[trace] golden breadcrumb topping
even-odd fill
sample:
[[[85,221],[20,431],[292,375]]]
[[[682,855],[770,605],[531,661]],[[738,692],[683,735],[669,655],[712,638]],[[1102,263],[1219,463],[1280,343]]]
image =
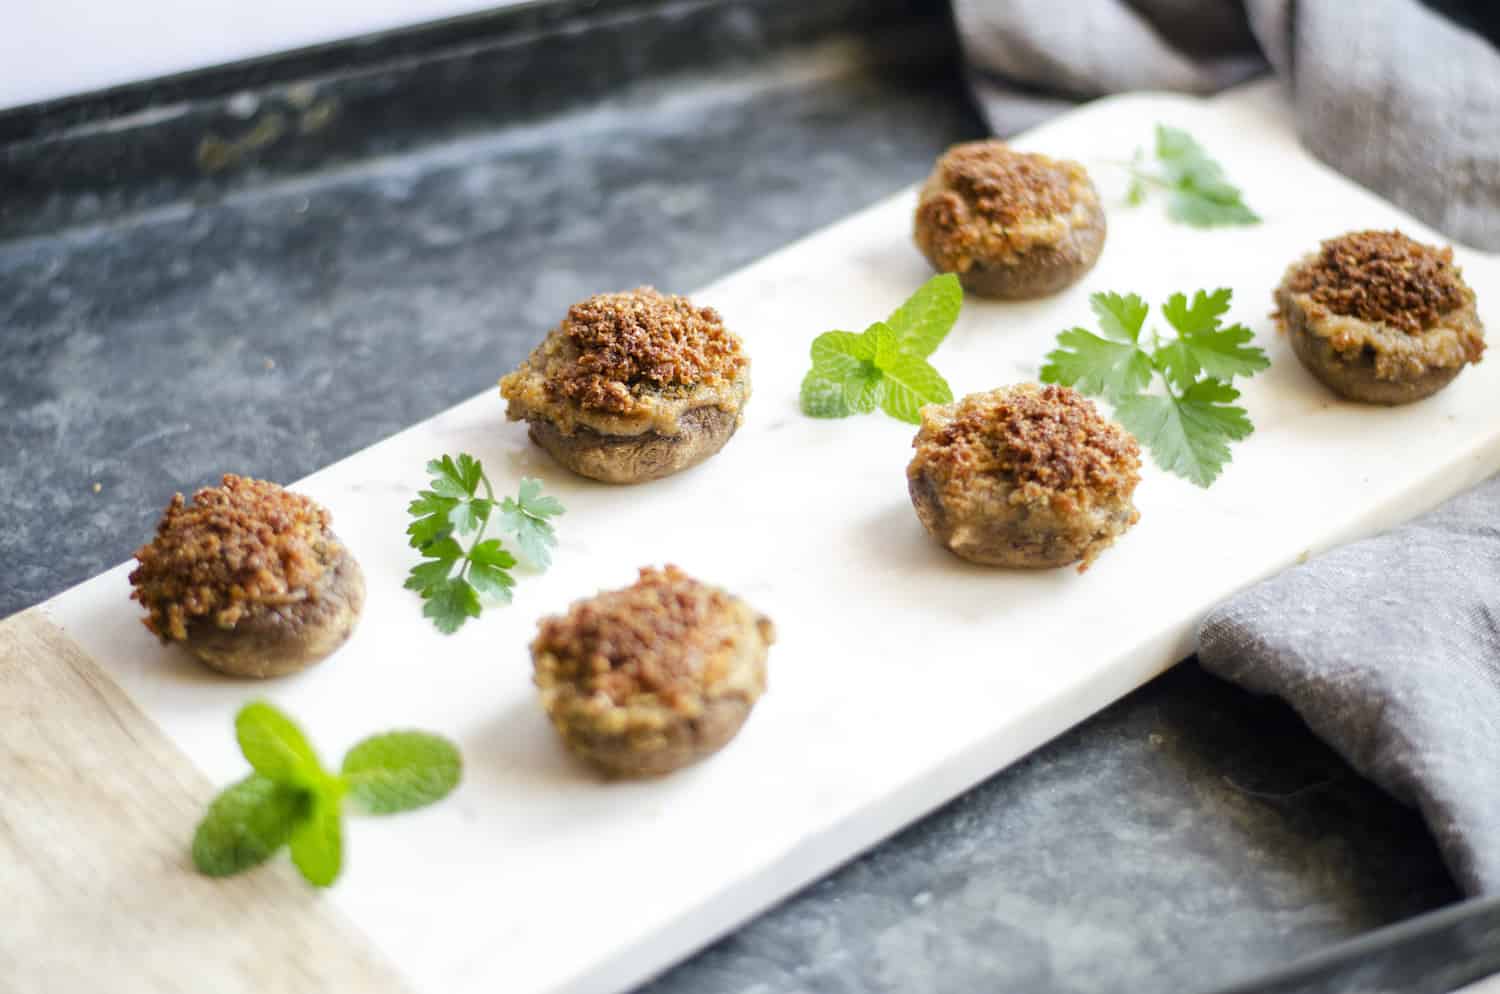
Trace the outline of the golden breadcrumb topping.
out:
[[[1139,444],[1126,430],[1101,416],[1093,404],[1071,387],[1022,385],[967,396],[956,404],[924,409],[923,425],[914,442],[918,459],[948,487],[962,492],[975,477],[1002,477],[1015,487],[1010,499],[1017,503],[1045,498],[1083,506],[1132,493],[1139,480]]]
[[[188,622],[206,618],[227,629],[257,605],[278,605],[302,600],[342,549],[329,533],[330,514],[317,503],[271,482],[225,474],[219,487],[199,489],[188,504],[181,493],[175,494],[157,526],[155,537],[135,553],[139,565],[130,575],[132,594],[149,612],[143,624],[164,641],[186,639]]]
[[[736,598],[722,590],[697,581],[674,565],[642,568],[635,584],[574,603],[565,615],[544,618],[531,648],[545,682],[572,685],[580,696],[602,695],[621,706],[642,695],[652,695],[668,708],[690,712],[700,700],[708,677],[705,668],[716,660],[732,659],[736,639],[743,637],[745,615]],[[770,642],[770,625],[762,619],[762,631]]]
[[[1467,304],[1470,298],[1453,261],[1452,247],[1437,248],[1417,242],[1399,231],[1360,231],[1323,241],[1320,252],[1290,273],[1287,285],[1292,293],[1306,294],[1330,313],[1386,324],[1410,334],[1418,334],[1436,324],[1442,316]]]
[[[596,295],[571,307],[565,319],[517,370],[500,381],[504,398],[538,406],[530,395],[538,377],[547,401],[627,417],[642,409],[648,396],[726,387],[740,376],[748,362],[738,337],[726,329],[718,313],[712,308],[695,306],[687,297],[663,294],[647,286],[626,292]]]

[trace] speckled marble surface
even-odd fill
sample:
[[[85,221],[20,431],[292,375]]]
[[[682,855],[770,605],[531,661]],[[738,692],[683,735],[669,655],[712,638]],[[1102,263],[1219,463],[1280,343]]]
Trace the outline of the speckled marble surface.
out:
[[[601,104],[513,127],[458,135],[400,153],[286,174],[48,234],[0,239],[0,562],[0,616],[18,610],[124,559],[147,535],[168,495],[209,482],[225,469],[292,480],[485,388],[574,300],[600,288],[646,283],[690,289],[919,178],[942,146],[981,130],[956,77],[930,65],[886,65],[853,39],[780,53],[735,69],[631,86]],[[1243,978],[1352,935],[1457,898],[1417,817],[1357,778],[1277,704],[1252,699],[1186,664],[654,982],[652,994],[907,991],[1195,991]]]

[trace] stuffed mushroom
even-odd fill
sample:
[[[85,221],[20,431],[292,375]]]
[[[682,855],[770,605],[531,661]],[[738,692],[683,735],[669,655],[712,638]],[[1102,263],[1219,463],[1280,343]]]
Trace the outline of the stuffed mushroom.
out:
[[[711,755],[734,737],[766,687],[766,655],[775,635],[771,622],[734,595],[697,581],[672,565],[663,569],[643,568],[636,584],[574,603],[566,614],[543,619],[531,647],[535,679],[544,709],[568,749],[606,776],[628,778],[660,776]]]
[[[365,584],[359,565],[331,530],[329,512],[313,501],[270,482],[226,474],[218,487],[199,489],[190,503],[176,493],[158,524],[154,538],[135,553],[139,566],[129,575],[133,597],[148,611],[143,624],[165,643],[179,643],[212,668],[234,676],[273,677],[298,671],[324,658],[342,645],[353,631],[364,600]]]
[[[585,477],[611,483],[636,483],[661,478],[699,463],[720,450],[739,427],[750,392],[750,365],[741,343],[712,308],[695,306],[686,298],[644,287],[628,292],[597,295],[571,307],[564,321],[549,333],[519,368],[499,381],[510,419],[528,421],[530,437],[565,467]]]
[[[1475,295],[1453,262],[1452,248],[1424,245],[1397,231],[1361,231],[1323,241],[1321,249],[1292,264],[1275,293],[1278,317],[1300,362],[1318,379],[1344,398],[1373,404],[1398,405],[1426,398],[1448,384],[1467,364],[1480,362],[1484,347],[1483,327],[1475,308]]]
[[[1131,498],[1139,479],[1139,445],[1126,430],[1102,417],[1092,403],[1070,387],[1024,384],[971,395],[951,404],[925,406],[907,473],[910,496],[923,526],[937,541],[963,559],[985,565],[1028,568],[1059,567],[1077,563],[1080,572],[1140,518]]]
[[[1052,295],[1079,280],[1096,263],[1105,241],[1106,223],[1098,193],[1084,168],[1077,163],[1014,150],[998,139],[953,145],[939,160],[922,189],[915,215],[914,235],[918,248],[937,271],[957,273],[964,289],[983,296],[1004,299],[1027,299]]]

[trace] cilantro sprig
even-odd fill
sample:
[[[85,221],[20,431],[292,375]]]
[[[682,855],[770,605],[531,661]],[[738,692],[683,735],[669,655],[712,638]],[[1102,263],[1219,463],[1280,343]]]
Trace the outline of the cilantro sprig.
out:
[[[962,290],[956,275],[942,274],[932,278],[885,320],[872,323],[861,335],[846,331],[830,331],[815,337],[811,347],[812,367],[802,382],[800,400],[802,411],[810,417],[835,418],[873,412],[877,407],[899,420],[920,424],[919,410],[924,404],[949,402],[954,398],[948,383],[927,361],[952,328],[962,305]]]
[[[1240,189],[1228,181],[1222,166],[1186,131],[1158,123],[1155,136],[1155,156],[1160,170],[1151,171],[1144,168],[1144,151],[1138,148],[1129,166],[1133,178],[1126,199],[1133,206],[1145,202],[1148,186],[1166,190],[1168,215],[1174,220],[1196,227],[1257,224],[1262,219],[1245,204]]]
[[[235,720],[236,740],[254,772],[220,792],[195,830],[191,851],[195,866],[206,875],[218,877],[240,873],[264,862],[286,845],[294,864],[308,882],[323,888],[337,880],[343,865],[343,814],[347,806],[371,815],[400,813],[435,803],[449,794],[461,779],[461,756],[453,744],[438,736],[418,731],[394,731],[367,738],[349,750],[338,773],[326,770],[306,737],[292,720],[268,702],[258,701],[243,706]]]
[[[1254,334],[1242,324],[1224,325],[1222,320],[1230,305],[1232,291],[1223,287],[1210,293],[1198,289],[1190,304],[1185,294],[1175,293],[1161,307],[1161,313],[1177,335],[1164,339],[1154,330],[1142,340],[1148,305],[1136,294],[1096,293],[1090,299],[1102,336],[1078,327],[1062,331],[1040,374],[1042,381],[1072,386],[1084,393],[1105,398],[1114,405],[1116,417],[1148,449],[1157,465],[1202,487],[1210,486],[1230,459],[1229,443],[1249,437],[1254,428],[1245,410],[1233,404],[1240,394],[1230,383],[1236,377],[1252,376],[1270,365],[1264,350],[1249,344]],[[1158,377],[1162,387],[1159,393],[1145,392]]]
[[[485,598],[502,603],[510,602],[515,581],[510,571],[519,562],[498,538],[484,538],[498,505],[501,527],[511,534],[527,563],[539,571],[548,568],[556,538],[549,519],[566,512],[559,500],[542,494],[540,481],[523,477],[517,497],[498,502],[480,461],[465,453],[456,457],[445,455],[426,464],[432,481],[407,508],[413,519],[406,529],[410,545],[422,553],[423,561],[411,568],[404,586],[419,593],[424,602],[423,613],[446,635],[456,631],[470,618],[479,618]],[[467,548],[458,539],[472,535]]]

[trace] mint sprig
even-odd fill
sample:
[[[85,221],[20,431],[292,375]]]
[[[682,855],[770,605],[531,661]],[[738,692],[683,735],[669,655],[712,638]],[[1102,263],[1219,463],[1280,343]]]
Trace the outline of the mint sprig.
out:
[[[1229,181],[1221,165],[1185,130],[1157,124],[1154,149],[1159,172],[1144,169],[1144,153],[1139,148],[1129,164],[1132,180],[1126,199],[1132,206],[1145,202],[1148,186],[1166,190],[1168,214],[1173,220],[1196,227],[1257,224],[1262,219],[1245,204],[1241,190]]]
[[[1177,335],[1165,339],[1153,331],[1145,342],[1142,334],[1148,311],[1146,303],[1136,294],[1096,293],[1090,299],[1102,336],[1078,327],[1062,331],[1040,374],[1044,382],[1069,385],[1086,394],[1103,397],[1114,405],[1116,417],[1150,452],[1157,465],[1202,487],[1210,486],[1230,459],[1229,443],[1247,438],[1254,430],[1245,410],[1233,404],[1240,394],[1230,383],[1236,377],[1249,377],[1270,366],[1265,351],[1249,344],[1254,334],[1242,324],[1223,325],[1233,292],[1223,287],[1210,293],[1199,289],[1190,301],[1181,292],[1170,296],[1160,311]],[[1162,388],[1158,394],[1145,392],[1158,377]]]
[[[194,835],[191,850],[195,866],[207,876],[233,875],[265,862],[287,844],[294,864],[310,883],[326,888],[338,878],[343,864],[343,814],[345,797],[366,813],[383,815],[412,810],[439,801],[455,788],[461,777],[461,758],[455,746],[439,736],[413,731],[390,732],[364,739],[346,754],[341,774],[326,771],[298,726],[268,702],[258,701],[244,706],[235,719],[236,738],[254,773],[222,791],[210,805]]]
[[[810,417],[833,418],[869,413],[879,408],[899,420],[920,424],[919,410],[924,404],[949,402],[954,398],[948,383],[926,359],[936,350],[952,328],[962,305],[962,291],[957,276],[943,273],[932,278],[885,320],[872,323],[861,335],[846,331],[830,331],[816,337],[811,346],[812,367],[803,380],[800,396],[801,409]]]
[[[518,562],[499,539],[484,538],[497,505],[493,489],[480,461],[465,453],[456,457],[445,455],[426,464],[432,481],[407,507],[412,519],[406,530],[412,547],[422,553],[423,561],[412,567],[403,586],[418,593],[424,601],[423,611],[445,635],[457,631],[468,619],[480,617],[485,598],[502,603],[510,602],[515,581],[510,571]],[[541,482],[523,477],[517,499],[508,498],[499,503],[501,527],[510,533],[533,568],[544,571],[550,564],[555,535],[548,518],[565,513],[557,499],[541,495]],[[458,539],[473,535],[467,548]]]

